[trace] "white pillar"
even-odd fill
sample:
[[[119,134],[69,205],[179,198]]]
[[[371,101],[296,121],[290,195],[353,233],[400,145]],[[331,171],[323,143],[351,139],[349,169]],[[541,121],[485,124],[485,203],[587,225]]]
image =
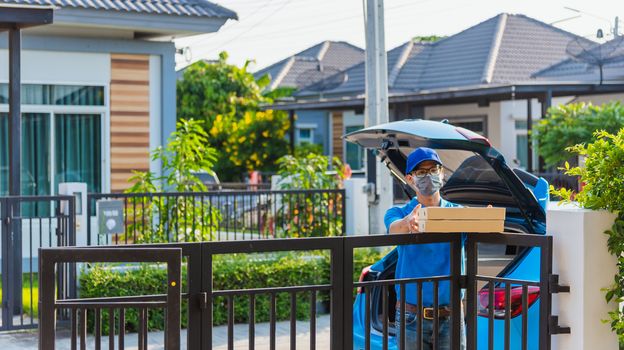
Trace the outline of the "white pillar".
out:
[[[384,0],[367,0],[365,8],[366,59],[365,63],[366,85],[365,127],[389,122],[388,99],[388,86],[387,57],[385,47],[384,14]],[[392,176],[386,166],[377,161],[376,166],[376,180],[375,189],[378,199],[370,205],[370,233],[379,234],[385,232],[385,227],[383,223],[383,217],[385,213],[393,204]]]
[[[366,180],[365,178],[352,178],[344,180],[344,185],[346,196],[346,223],[345,221],[347,235],[360,235],[369,234],[369,223],[367,218],[368,208],[367,194],[365,190]]]
[[[601,289],[610,286],[617,271],[615,258],[607,250],[607,236],[603,232],[610,228],[614,222],[616,216],[605,211],[596,211],[567,207],[563,208],[552,204],[547,213],[547,233],[553,236],[553,273],[560,275],[560,285],[570,285],[570,293],[553,294],[553,315],[559,315],[559,325],[571,327],[571,333],[552,336],[552,350],[581,350],[585,349],[618,350],[618,340],[616,335],[611,332],[610,325],[600,321],[608,319],[608,312],[617,308],[617,303],[606,303],[604,293]]]

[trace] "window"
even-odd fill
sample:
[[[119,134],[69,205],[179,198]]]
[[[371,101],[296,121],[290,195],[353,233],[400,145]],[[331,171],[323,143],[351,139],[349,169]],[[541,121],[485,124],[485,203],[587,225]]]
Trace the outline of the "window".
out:
[[[304,127],[297,127],[297,135],[296,141],[297,145],[304,143],[310,143],[310,144],[314,143],[314,129],[315,128],[306,126]]]
[[[88,192],[102,192],[102,117],[104,102],[104,87],[95,86],[44,85],[24,84],[22,91],[22,146],[21,193],[25,195],[47,195],[56,193],[60,182],[87,182]],[[9,130],[8,113],[0,113],[0,196],[8,194],[9,160],[8,134]],[[5,112],[8,99],[8,84],[0,84],[0,106]],[[31,109],[30,105],[41,105],[36,107],[36,113]],[[75,112],[76,106],[80,106],[80,113]]]
[[[516,120],[515,123],[516,145],[516,159],[518,160],[520,168],[526,169],[528,165],[528,140],[527,125],[527,121],[521,120]]]
[[[363,148],[358,145],[354,144],[350,142],[346,142],[346,163],[354,170],[358,170],[364,168],[364,162],[365,152]],[[344,129],[346,134],[362,129],[363,125],[357,126],[348,126]]]

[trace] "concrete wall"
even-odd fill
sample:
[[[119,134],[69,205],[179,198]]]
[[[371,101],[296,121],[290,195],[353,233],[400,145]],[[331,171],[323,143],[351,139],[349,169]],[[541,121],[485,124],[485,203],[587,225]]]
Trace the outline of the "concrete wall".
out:
[[[458,119],[474,117],[486,117],[486,135],[496,148],[500,148],[501,143],[500,126],[500,103],[496,102],[484,107],[480,107],[476,104],[460,104],[452,105],[430,106],[425,107],[425,119],[448,119],[452,124],[454,119]]]
[[[617,308],[617,302],[606,303],[602,289],[613,284],[613,277],[617,271],[617,259],[607,252],[607,236],[603,232],[612,226],[616,215],[603,211],[594,211],[570,207],[562,208],[552,204],[547,212],[547,233],[553,236],[553,273],[560,276],[559,284],[570,286],[570,293],[553,294],[552,314],[559,316],[559,325],[571,328],[571,334],[554,335],[552,339],[552,348],[556,350],[579,350],[588,349],[615,350],[619,349],[617,336],[611,330],[609,324],[601,321],[608,319],[608,312]]]

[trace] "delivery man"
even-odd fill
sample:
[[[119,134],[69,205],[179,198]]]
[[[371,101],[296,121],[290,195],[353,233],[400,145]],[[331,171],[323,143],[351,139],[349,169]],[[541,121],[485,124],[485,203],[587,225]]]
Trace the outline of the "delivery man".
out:
[[[391,208],[385,213],[384,222],[389,233],[418,233],[418,210],[422,207],[460,207],[441,198],[439,190],[442,186],[443,174],[442,162],[437,154],[433,149],[422,147],[413,151],[408,157],[405,172],[405,179],[416,191],[417,196],[404,206]],[[395,274],[395,279],[425,277],[445,275],[450,274],[450,244],[446,243],[403,245],[398,246],[398,258]],[[405,294],[405,334],[407,349],[417,348],[417,327],[422,326],[422,333],[424,349],[431,349],[433,337],[433,304],[434,298],[433,283],[423,283],[422,292],[422,305],[417,305],[417,290],[415,284],[407,284]],[[441,281],[438,286],[439,324],[437,341],[438,349],[450,349],[450,288],[449,281]],[[400,301],[397,301],[396,310],[395,327],[397,331],[396,340],[400,339],[401,324]],[[418,310],[423,312],[423,324],[419,325],[417,321]],[[400,285],[396,285],[397,300],[400,296]],[[462,347],[466,343],[462,340]],[[462,329],[462,338],[464,334]]]

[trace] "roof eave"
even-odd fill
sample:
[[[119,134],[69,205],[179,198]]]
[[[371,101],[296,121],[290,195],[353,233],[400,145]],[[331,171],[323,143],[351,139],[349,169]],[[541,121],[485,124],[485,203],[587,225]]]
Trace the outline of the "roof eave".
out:
[[[624,92],[624,82],[598,84],[579,82],[525,82],[517,84],[495,85],[486,86],[482,85],[426,91],[393,94],[388,97],[390,103],[402,103],[407,102],[427,105],[473,103],[484,101],[501,101],[514,99],[539,98],[549,90],[553,97],[559,96],[590,95]],[[263,107],[267,109],[287,110],[336,109],[354,107],[362,107],[364,103],[364,97],[360,96],[348,98],[349,97],[277,104]]]
[[[171,36],[180,37],[185,36],[216,32],[229,18],[215,17],[185,16],[161,14],[139,13],[109,10],[82,9],[68,8],[59,8],[55,13],[55,23],[67,25],[122,29],[126,29],[144,33],[154,34],[160,36]]]

